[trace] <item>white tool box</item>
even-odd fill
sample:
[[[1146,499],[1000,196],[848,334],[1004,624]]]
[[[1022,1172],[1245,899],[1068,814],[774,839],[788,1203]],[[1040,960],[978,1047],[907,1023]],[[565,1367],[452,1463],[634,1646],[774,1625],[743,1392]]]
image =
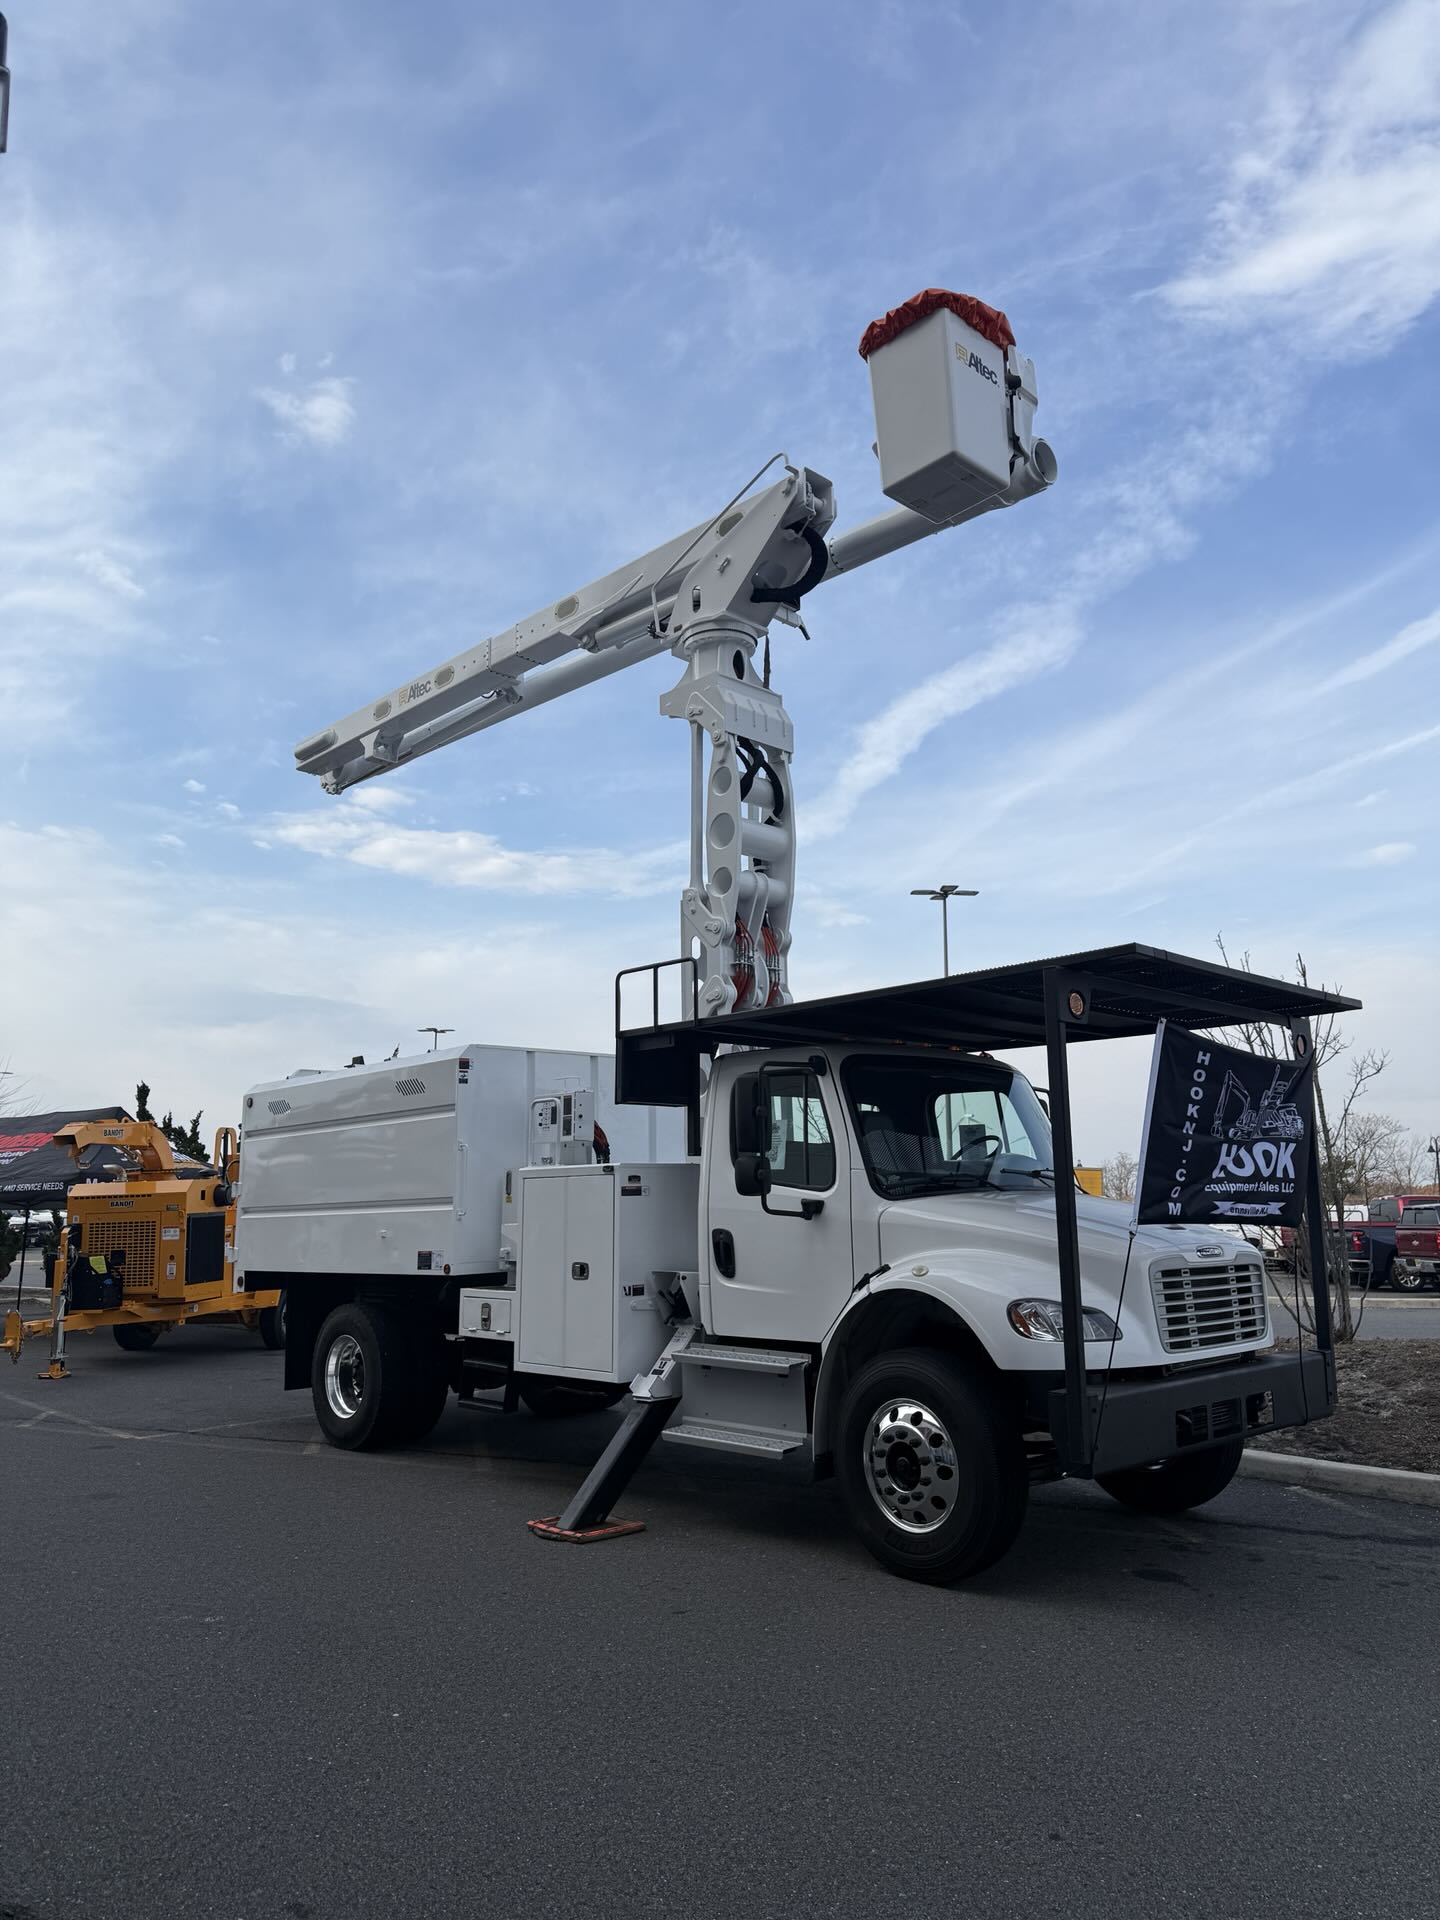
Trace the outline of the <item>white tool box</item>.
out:
[[[660,1295],[675,1288],[677,1273],[694,1269],[697,1259],[698,1165],[619,1162],[616,1166],[524,1167],[514,1174],[503,1230],[505,1263],[514,1276],[513,1288],[466,1288],[461,1299],[460,1333],[470,1336],[514,1339],[515,1366],[524,1372],[626,1383],[654,1362],[671,1331]]]

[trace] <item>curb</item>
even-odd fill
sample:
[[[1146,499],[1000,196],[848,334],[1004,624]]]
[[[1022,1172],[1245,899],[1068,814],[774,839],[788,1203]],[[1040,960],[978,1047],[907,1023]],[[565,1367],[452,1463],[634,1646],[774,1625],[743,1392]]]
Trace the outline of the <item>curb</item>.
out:
[[[1310,1487],[1440,1509],[1440,1475],[1247,1449],[1241,1459],[1240,1472],[1253,1478],[1282,1482],[1290,1486]]]

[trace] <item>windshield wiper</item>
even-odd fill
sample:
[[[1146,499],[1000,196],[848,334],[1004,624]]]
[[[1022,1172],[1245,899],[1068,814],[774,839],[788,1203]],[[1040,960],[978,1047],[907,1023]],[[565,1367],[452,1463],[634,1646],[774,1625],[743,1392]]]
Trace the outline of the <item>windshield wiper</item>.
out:
[[[970,1191],[979,1190],[987,1184],[983,1177],[970,1171],[933,1169],[923,1173],[881,1176],[885,1183],[885,1189],[889,1198],[921,1193],[928,1189],[943,1192],[955,1187]]]

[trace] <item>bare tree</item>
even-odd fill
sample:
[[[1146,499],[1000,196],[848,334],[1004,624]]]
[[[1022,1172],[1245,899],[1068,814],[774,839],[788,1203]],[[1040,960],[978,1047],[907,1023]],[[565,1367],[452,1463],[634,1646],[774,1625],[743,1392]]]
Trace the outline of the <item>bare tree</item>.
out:
[[[1332,1296],[1332,1319],[1336,1341],[1352,1340],[1356,1329],[1349,1280],[1348,1245],[1340,1228],[1357,1167],[1355,1129],[1364,1117],[1356,1112],[1357,1106],[1388,1063],[1388,1054],[1375,1049],[1353,1054],[1351,1041],[1332,1013],[1312,1023],[1315,1062],[1315,1103],[1322,1197],[1338,1229],[1323,1252]],[[1241,1024],[1216,1036],[1222,1044],[1237,1037],[1253,1052],[1276,1060],[1289,1057],[1282,1032],[1264,1021]],[[1325,1069],[1347,1054],[1345,1089],[1333,1111],[1326,1099],[1323,1080]],[[1305,956],[1296,954],[1295,979],[1301,986],[1310,986]],[[1215,943],[1226,965],[1233,965],[1221,933]],[[1242,971],[1253,971],[1248,950],[1238,962]],[[1308,1265],[1310,1251],[1302,1233],[1303,1267]]]
[[[1420,1142],[1410,1135],[1402,1122],[1392,1115],[1376,1112],[1353,1113],[1341,1141],[1341,1166],[1336,1172],[1347,1180],[1347,1197],[1364,1202],[1367,1207],[1380,1196],[1411,1189],[1423,1175],[1423,1150]]]
[[[1104,1163],[1102,1174],[1102,1192],[1107,1197],[1119,1200],[1133,1200],[1135,1192],[1135,1180],[1139,1165],[1134,1155],[1122,1151]]]

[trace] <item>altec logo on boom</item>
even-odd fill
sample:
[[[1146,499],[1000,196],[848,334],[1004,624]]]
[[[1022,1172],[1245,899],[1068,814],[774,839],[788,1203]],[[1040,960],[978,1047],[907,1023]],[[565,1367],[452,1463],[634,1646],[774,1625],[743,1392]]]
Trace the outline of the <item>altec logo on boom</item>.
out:
[[[995,369],[985,363],[975,351],[966,349],[962,343],[957,342],[955,348],[957,359],[993,384],[999,385],[998,375]]]

